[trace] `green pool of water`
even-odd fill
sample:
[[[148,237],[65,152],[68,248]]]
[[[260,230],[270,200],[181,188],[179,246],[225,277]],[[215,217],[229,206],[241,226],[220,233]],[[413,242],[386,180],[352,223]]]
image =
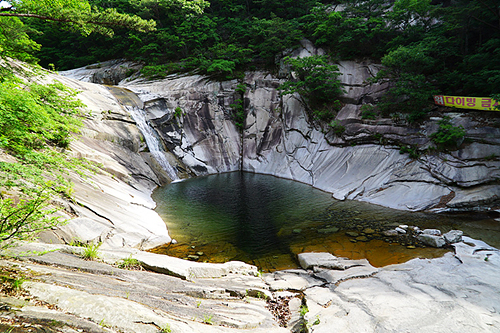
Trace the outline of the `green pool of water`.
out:
[[[482,239],[494,246],[499,246],[500,232],[500,223],[482,215],[443,215],[405,212],[354,201],[335,201],[329,193],[315,189],[308,185],[267,175],[235,172],[185,180],[167,185],[156,190],[152,196],[157,203],[157,211],[166,222],[171,237],[177,240],[177,244],[158,248],[153,251],[199,261],[222,262],[230,260],[239,260],[254,264],[264,271],[297,267],[296,254],[308,251],[324,251],[354,259],[367,258],[374,266],[403,262],[416,257],[434,257],[443,255],[447,250],[426,248],[403,242],[397,242],[382,235],[382,231],[401,224],[440,229],[444,232],[459,228],[472,237]]]

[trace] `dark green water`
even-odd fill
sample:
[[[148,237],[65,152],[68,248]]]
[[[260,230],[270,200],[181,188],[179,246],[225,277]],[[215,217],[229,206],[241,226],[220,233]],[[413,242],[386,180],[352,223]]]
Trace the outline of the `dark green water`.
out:
[[[368,258],[372,264],[379,266],[405,261],[415,257],[434,257],[442,255],[445,251],[425,248],[407,249],[410,244],[396,244],[378,233],[401,223],[426,228],[437,228],[445,232],[452,229],[461,229],[474,238],[482,238],[493,246],[498,246],[497,241],[500,237],[500,223],[481,215],[442,215],[404,212],[355,201],[335,201],[329,193],[315,189],[308,185],[271,176],[248,173],[235,172],[191,179],[170,184],[155,191],[153,197],[157,204],[157,211],[166,222],[171,237],[177,240],[179,244],[161,248],[157,252],[182,257],[198,255],[200,261],[219,262],[230,260],[240,260],[255,264],[265,270],[269,270],[296,267],[296,253],[308,251],[325,251],[355,259]],[[360,241],[346,235],[346,231],[354,231],[367,238]]]

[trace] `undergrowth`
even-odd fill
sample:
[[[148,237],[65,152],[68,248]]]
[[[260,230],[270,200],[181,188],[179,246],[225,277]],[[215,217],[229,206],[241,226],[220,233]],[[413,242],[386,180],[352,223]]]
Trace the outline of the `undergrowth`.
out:
[[[86,161],[68,156],[65,152],[74,136],[82,125],[83,103],[76,98],[77,92],[59,83],[40,84],[23,79],[15,75],[12,69],[1,66],[0,75],[0,247],[11,245],[13,241],[29,239],[37,232],[64,222],[54,215],[55,211],[50,205],[54,197],[72,197],[72,184],[68,177],[71,170],[83,176],[88,170],[95,170],[95,167]],[[20,76],[28,77],[38,73],[28,71],[16,73]]]

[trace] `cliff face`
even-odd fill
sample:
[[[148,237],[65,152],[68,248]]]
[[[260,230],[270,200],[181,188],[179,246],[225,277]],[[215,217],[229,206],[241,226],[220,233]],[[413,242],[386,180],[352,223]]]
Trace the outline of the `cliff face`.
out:
[[[498,208],[500,200],[500,119],[496,112],[448,112],[454,125],[462,125],[467,132],[465,141],[457,151],[423,154],[415,160],[400,152],[400,146],[412,145],[424,149],[433,146],[428,135],[438,130],[438,122],[444,114],[436,112],[434,117],[420,125],[410,127],[396,117],[391,119],[361,120],[361,104],[375,102],[385,90],[385,85],[367,85],[366,80],[377,73],[379,65],[368,62],[343,61],[338,64],[346,93],[341,99],[344,105],[335,118],[346,130],[337,135],[330,126],[321,127],[311,121],[297,96],[280,96],[277,88],[282,80],[263,72],[248,72],[242,81],[215,82],[198,75],[173,76],[159,81],[123,80],[119,84],[133,90],[144,103],[147,116],[162,138],[179,172],[193,176],[240,170],[274,175],[303,182],[332,193],[335,198],[361,200],[402,210],[426,210],[430,209],[467,210]],[[106,63],[100,68],[78,69],[65,74],[81,79],[100,83],[117,78]],[[234,124],[231,105],[240,97],[235,91],[238,83],[245,83],[244,103],[246,118],[242,131]],[[295,54],[305,56],[319,52],[309,44]],[[113,62],[110,66],[119,66]]]
[[[368,86],[364,81],[378,70],[377,64],[349,62],[340,62],[341,78],[348,92],[343,97],[344,106],[336,118],[345,128],[345,132],[336,136],[331,128],[321,128],[309,121],[303,106],[295,96],[280,97],[278,88],[280,80],[266,73],[256,72],[247,73],[243,81],[247,88],[244,96],[246,120],[242,134],[231,119],[231,105],[238,96],[234,93],[238,81],[214,82],[200,76],[181,76],[153,82],[139,81],[121,83],[137,93],[144,102],[149,118],[159,132],[171,153],[177,157],[179,168],[187,169],[193,176],[239,170],[270,174],[303,182],[332,193],[335,198],[360,200],[403,210],[447,209],[452,210],[472,210],[498,206],[500,191],[498,184],[500,177],[500,120],[487,113],[448,113],[454,124],[464,126],[469,142],[464,143],[459,150],[447,153],[438,152],[413,159],[400,152],[400,146],[410,144],[425,148],[431,145],[428,135],[438,129],[439,117],[434,117],[418,127],[409,127],[390,119],[375,120],[361,120],[360,104],[376,100],[385,88],[379,85]],[[175,108],[182,109],[182,115],[174,116]]]
[[[102,249],[129,247],[149,249],[171,241],[165,224],[154,210],[155,204],[150,195],[153,189],[161,183],[162,172],[155,171],[148,153],[141,152],[145,147],[141,134],[131,117],[105,86],[78,81],[57,75],[49,74],[45,80],[57,80],[81,92],[78,96],[88,107],[89,112],[84,121],[84,127],[70,146],[69,153],[76,157],[82,157],[98,164],[97,172],[83,177],[75,173],[69,175],[74,185],[73,199],[69,202],[60,202],[62,216],[70,222],[55,230],[43,232],[40,240],[49,243],[69,243],[73,240],[84,242],[102,242]]]

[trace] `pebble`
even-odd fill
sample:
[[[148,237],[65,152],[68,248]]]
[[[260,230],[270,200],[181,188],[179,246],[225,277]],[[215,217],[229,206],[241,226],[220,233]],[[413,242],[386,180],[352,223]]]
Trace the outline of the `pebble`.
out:
[[[365,236],[360,236],[355,239],[358,241],[367,242],[370,240]]]
[[[407,246],[408,249],[415,249],[416,247],[412,245]]]
[[[302,229],[293,229],[292,233],[293,232],[295,234],[300,234],[302,231]]]
[[[370,228],[367,228],[362,231],[366,234],[374,234],[375,232],[376,231]]]
[[[400,227],[398,227],[394,229],[396,230],[396,231],[401,234],[406,234],[406,230]]]
[[[383,235],[392,237],[393,236],[397,236],[398,234],[399,233],[395,230],[390,229],[392,230],[387,230],[383,232]]]
[[[186,257],[190,260],[192,260],[197,261],[199,258],[199,256],[195,255],[188,255],[188,257]]]
[[[205,253],[200,251],[195,253],[197,254],[195,255],[199,256],[203,256],[204,254]]]
[[[346,232],[346,235],[350,237],[357,237],[360,235],[356,232]]]
[[[353,239],[349,239],[349,241],[353,243],[357,243],[357,240]]]

